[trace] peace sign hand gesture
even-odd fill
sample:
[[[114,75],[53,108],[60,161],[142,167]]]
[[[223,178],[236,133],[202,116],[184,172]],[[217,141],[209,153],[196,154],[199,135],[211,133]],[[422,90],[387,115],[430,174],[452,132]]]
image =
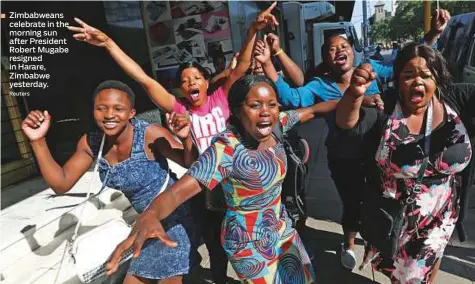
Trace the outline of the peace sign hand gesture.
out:
[[[73,36],[76,40],[80,41],[84,41],[92,45],[103,47],[107,44],[109,38],[106,34],[99,30],[87,24],[78,18],[73,18],[81,27],[68,26],[69,31],[77,32]]]

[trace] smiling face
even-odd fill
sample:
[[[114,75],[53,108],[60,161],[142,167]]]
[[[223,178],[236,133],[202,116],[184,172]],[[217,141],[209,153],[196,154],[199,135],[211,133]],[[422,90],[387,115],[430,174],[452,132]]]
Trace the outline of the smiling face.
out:
[[[193,67],[191,67],[183,70],[181,74],[181,86],[180,88],[183,94],[193,106],[198,107],[205,103],[207,99],[208,82],[198,69]]]
[[[245,131],[256,140],[260,142],[264,141],[271,137],[273,128],[279,118],[279,107],[275,91],[268,83],[260,82],[251,88],[246,99],[242,105],[240,111],[240,117],[241,123]]]
[[[324,55],[326,63],[330,69],[334,72],[339,73],[345,73],[350,70],[353,66],[354,56],[353,50],[350,43],[346,39],[341,36],[334,36],[329,39],[327,54]]]
[[[415,57],[407,62],[402,70],[398,80],[400,93],[404,104],[412,114],[419,109],[426,107],[433,97],[436,89],[436,83],[433,75],[428,67],[425,59],[421,57]]]
[[[100,91],[94,100],[94,118],[99,128],[108,136],[114,136],[119,134],[126,128],[129,121],[131,119],[135,116],[136,111],[131,107],[131,103],[126,93],[120,90],[114,89],[105,89]]]

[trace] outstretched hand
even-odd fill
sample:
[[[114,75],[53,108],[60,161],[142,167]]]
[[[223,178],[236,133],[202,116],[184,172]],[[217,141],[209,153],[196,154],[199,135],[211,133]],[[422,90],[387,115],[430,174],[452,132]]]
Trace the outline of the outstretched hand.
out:
[[[271,55],[270,49],[266,36],[264,36],[264,40],[258,40],[255,45],[254,50],[254,57],[259,63],[264,64],[269,61],[270,61]]]
[[[259,13],[254,24],[254,25],[257,30],[261,30],[270,24],[273,30],[279,25],[279,23],[275,17],[275,16],[271,14],[272,10],[276,7],[277,3],[277,1],[276,0],[270,7],[263,11]]]
[[[187,138],[190,134],[190,128],[191,124],[190,122],[185,115],[179,114],[173,112],[171,113],[166,113],[166,119],[167,125],[171,132],[178,137],[178,138],[183,140]]]
[[[376,75],[373,71],[372,65],[368,63],[364,63],[357,68],[353,73],[350,86],[348,90],[352,96],[357,97],[365,96],[364,95],[366,91],[369,87],[372,81],[376,79]]]
[[[82,27],[67,26],[70,31],[77,32],[73,36],[76,40],[80,41],[84,41],[90,44],[97,46],[102,47],[106,45],[109,38],[106,34],[99,30],[87,24],[78,18],[73,19]]]
[[[106,267],[108,276],[116,272],[119,266],[122,255],[133,246],[133,257],[137,258],[140,254],[143,245],[146,240],[154,238],[159,240],[168,247],[176,247],[177,243],[171,240],[167,235],[159,220],[155,215],[153,211],[147,210],[137,217],[135,225],[129,237],[118,245],[114,251]]]

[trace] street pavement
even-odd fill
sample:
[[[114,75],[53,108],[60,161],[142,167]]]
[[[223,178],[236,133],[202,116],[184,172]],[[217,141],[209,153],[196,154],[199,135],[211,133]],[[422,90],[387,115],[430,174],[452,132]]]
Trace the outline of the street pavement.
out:
[[[340,223],[340,218],[342,210],[342,204],[338,195],[333,186],[326,186],[329,181],[321,178],[324,174],[319,175],[313,174],[315,178],[310,181],[310,186],[307,190],[307,199],[309,218],[306,223],[306,227],[301,236],[314,265],[317,283],[325,284],[344,283],[352,284],[379,283],[390,284],[389,278],[374,270],[374,283],[372,269],[368,265],[363,271],[357,270],[363,258],[364,248],[364,242],[359,235],[356,244],[357,266],[352,272],[340,266],[340,251],[343,232]],[[472,194],[470,210],[465,224],[468,231],[470,240],[463,243],[459,242],[455,233],[446,250],[441,264],[441,268],[435,280],[435,284],[475,284],[475,225],[475,194]],[[203,257],[202,267],[186,280],[186,284],[203,283],[210,283],[204,279],[210,279],[209,260],[205,246],[201,246],[200,251]],[[237,279],[233,271],[229,267],[228,272],[230,279]]]

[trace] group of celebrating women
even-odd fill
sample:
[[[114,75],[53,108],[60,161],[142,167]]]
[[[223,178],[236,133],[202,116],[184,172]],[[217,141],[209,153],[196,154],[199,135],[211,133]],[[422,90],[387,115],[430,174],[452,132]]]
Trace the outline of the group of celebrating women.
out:
[[[397,251],[390,256],[372,243],[367,243],[363,263],[370,263],[396,283],[432,283],[444,251],[459,216],[459,203],[466,200],[466,193],[456,189],[454,179],[472,162],[475,106],[475,85],[452,84],[445,59],[431,46],[446,26],[450,16],[444,9],[433,13],[432,29],[424,38],[425,44],[409,44],[398,53],[393,68],[372,60],[355,68],[351,41],[340,35],[329,36],[322,47],[323,61],[316,76],[304,86],[303,73],[280,47],[279,38],[272,33],[259,40],[257,34],[268,25],[274,27],[280,24],[272,14],[275,3],[257,16],[238,55],[211,86],[206,69],[194,62],[180,65],[177,77],[184,98],[176,98],[148,75],[105,34],[76,18],[79,27],[69,27],[76,39],[105,49],[128,75],[141,84],[154,103],[167,113],[167,128],[135,118],[134,93],[127,85],[114,80],[101,83],[93,93],[94,118],[99,130],[82,135],[73,157],[62,167],[54,160],[44,140],[52,119],[48,111],[32,111],[22,124],[23,131],[30,140],[43,177],[55,192],[63,193],[69,190],[98,158],[100,179],[105,185],[122,191],[139,214],[130,236],[116,248],[107,266],[108,274],[116,272],[121,254],[133,246],[134,256],[123,283],[182,283],[182,279],[197,263],[197,247],[203,237],[210,255],[214,283],[225,283],[228,259],[242,283],[318,283],[318,275],[297,232],[292,226],[281,200],[282,183],[286,174],[287,159],[283,146],[273,134],[273,129],[278,126],[283,133],[317,115],[325,115],[330,126],[329,145],[329,164],[334,181],[344,204],[342,222],[344,233],[341,256],[342,266],[351,269],[355,268],[354,240],[361,224],[361,207],[366,191],[393,200],[405,200],[417,180],[420,190],[414,197],[413,206],[408,207],[397,242]],[[226,206],[225,213],[206,209],[201,191],[223,190]],[[170,174],[167,158],[189,169],[179,180]],[[395,92],[383,93],[377,83],[378,78],[394,78]],[[279,59],[286,78],[276,73],[271,55]],[[106,137],[102,156],[98,157],[102,137]],[[424,147],[430,139],[430,148]]]

